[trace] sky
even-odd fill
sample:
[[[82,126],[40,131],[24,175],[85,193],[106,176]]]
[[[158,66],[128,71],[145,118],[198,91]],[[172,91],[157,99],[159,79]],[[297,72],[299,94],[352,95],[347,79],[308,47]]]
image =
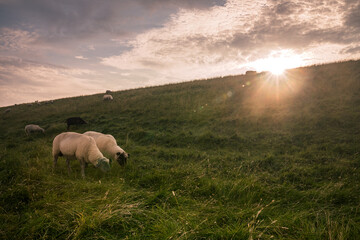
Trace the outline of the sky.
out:
[[[268,71],[277,63],[289,68],[360,58],[360,0],[296,0],[290,1],[272,0],[102,0],[0,0],[0,106],[99,93],[109,90],[114,91],[230,75],[243,74],[248,70]]]

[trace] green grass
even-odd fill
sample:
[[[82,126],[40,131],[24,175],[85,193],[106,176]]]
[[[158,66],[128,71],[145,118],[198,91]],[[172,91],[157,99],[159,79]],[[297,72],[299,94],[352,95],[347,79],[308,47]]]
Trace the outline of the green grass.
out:
[[[286,80],[263,74],[252,76],[235,76],[148,88],[115,92],[113,102],[102,102],[102,94],[55,100],[53,104],[13,106],[10,113],[4,113],[5,108],[0,109],[0,234],[0,239],[358,239],[360,231],[360,60],[290,70]],[[72,131],[81,132],[93,130],[112,134],[131,156],[125,168],[113,163],[110,173],[105,174],[91,166],[86,169],[86,179],[81,178],[80,163],[72,161],[72,173],[68,175],[64,159],[60,157],[56,171],[52,169],[51,145],[54,136],[66,130],[65,119],[72,116],[80,116],[88,121],[88,125],[72,127]],[[24,132],[24,126],[31,123],[38,124],[46,129],[45,135],[39,134],[27,137]]]

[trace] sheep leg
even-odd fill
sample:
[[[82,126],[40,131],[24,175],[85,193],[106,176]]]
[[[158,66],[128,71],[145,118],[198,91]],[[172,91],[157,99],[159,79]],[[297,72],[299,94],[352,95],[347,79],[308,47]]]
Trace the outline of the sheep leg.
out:
[[[68,171],[69,176],[71,172],[70,162],[70,160],[68,157],[66,160]]]
[[[56,168],[58,156],[57,153],[55,156],[54,154],[53,161],[53,170],[57,169]]]
[[[81,172],[82,178],[85,178],[85,169],[86,165],[85,161],[80,161],[81,167]]]

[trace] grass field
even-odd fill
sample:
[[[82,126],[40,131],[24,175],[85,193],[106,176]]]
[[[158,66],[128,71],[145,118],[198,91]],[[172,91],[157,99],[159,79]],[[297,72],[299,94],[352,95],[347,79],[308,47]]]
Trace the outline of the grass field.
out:
[[[359,239],[360,232],[360,60],[289,70],[284,78],[265,74],[234,76],[155,87],[115,92],[113,102],[102,102],[102,94],[55,100],[53,104],[13,106],[8,114],[2,107],[0,118],[0,239]],[[71,129],[80,133],[91,130],[112,134],[131,156],[125,168],[113,163],[110,173],[106,174],[91,166],[86,169],[86,179],[81,178],[79,161],[72,161],[72,174],[68,175],[64,158],[59,158],[57,171],[52,170],[51,148],[53,137],[66,130],[65,118],[78,115],[90,123]],[[24,132],[24,126],[31,123],[38,124],[46,129],[45,135],[39,134],[27,137]]]

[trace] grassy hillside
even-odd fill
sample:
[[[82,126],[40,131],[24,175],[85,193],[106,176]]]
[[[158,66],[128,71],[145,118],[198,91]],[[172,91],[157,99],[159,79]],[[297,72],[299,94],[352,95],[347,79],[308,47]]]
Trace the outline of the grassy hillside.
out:
[[[57,100],[52,104],[14,106],[7,114],[2,107],[0,118],[0,238],[5,239],[292,239],[358,239],[360,232],[360,60],[289,70],[283,78],[264,73],[253,76],[237,76],[156,87],[116,92],[113,102],[102,102],[102,94]],[[90,123],[71,129],[80,133],[91,130],[112,134],[131,156],[125,168],[115,164],[107,175],[90,165],[86,170],[86,179],[81,179],[79,162],[72,161],[72,175],[67,174],[65,160],[60,157],[56,171],[52,170],[51,146],[53,137],[66,130],[65,119],[72,116],[80,116]],[[46,133],[27,137],[24,132],[24,126],[30,123],[38,124],[46,129]]]

